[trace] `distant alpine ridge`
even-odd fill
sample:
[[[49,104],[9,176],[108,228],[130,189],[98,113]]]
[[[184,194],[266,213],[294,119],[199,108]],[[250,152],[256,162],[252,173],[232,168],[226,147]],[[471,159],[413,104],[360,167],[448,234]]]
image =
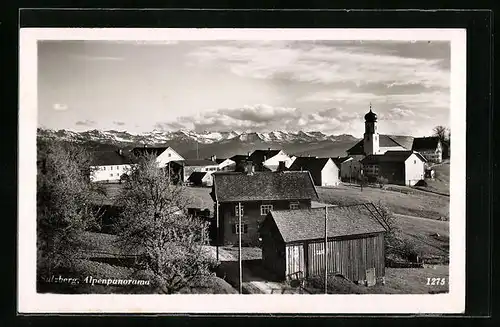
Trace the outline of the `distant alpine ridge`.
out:
[[[258,149],[282,149],[292,155],[337,156],[344,156],[346,150],[355,144],[359,139],[347,134],[337,135],[327,135],[321,132],[294,132],[276,131],[263,133],[257,132],[206,132],[198,133],[193,131],[183,130],[169,132],[154,130],[148,133],[136,134],[125,131],[107,130],[109,131],[91,130],[80,132],[76,132],[68,130],[55,130],[39,128],[37,132],[39,139],[61,140],[81,143],[93,150],[107,150],[120,147],[125,149],[141,145],[156,146],[163,146],[167,145],[172,147],[185,158],[204,158],[215,155],[219,158],[226,158],[238,154],[245,154]]]
[[[173,141],[197,142],[201,144],[205,144],[222,143],[226,141],[257,142],[265,142],[282,144],[293,143],[307,143],[325,141],[356,141],[357,139],[350,135],[345,134],[339,135],[327,135],[319,131],[308,132],[300,131],[296,132],[276,131],[262,133],[258,132],[238,132],[234,131],[226,132],[206,132],[198,133],[193,131],[183,130],[168,132],[154,130],[150,132],[140,134],[136,134],[125,131],[109,130],[105,131],[95,130],[90,130],[82,132],[76,132],[68,130],[55,130],[38,128],[37,133],[39,137],[49,139],[57,139],[70,141],[83,142],[92,141],[106,143],[119,143],[146,144],[150,145],[163,144]]]

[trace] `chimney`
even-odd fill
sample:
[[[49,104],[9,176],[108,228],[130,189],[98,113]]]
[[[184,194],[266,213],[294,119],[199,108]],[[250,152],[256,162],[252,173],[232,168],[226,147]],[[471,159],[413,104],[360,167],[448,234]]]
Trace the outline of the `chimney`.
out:
[[[215,154],[211,156],[210,159],[212,161],[216,161],[216,155]]]
[[[272,148],[268,147],[268,151],[271,151],[271,149]]]
[[[253,175],[254,171],[254,169],[253,162],[251,160],[247,160],[249,161],[246,161],[245,166],[245,173],[248,175]]]
[[[120,156],[124,154],[123,153],[122,149],[119,149],[118,152]]]

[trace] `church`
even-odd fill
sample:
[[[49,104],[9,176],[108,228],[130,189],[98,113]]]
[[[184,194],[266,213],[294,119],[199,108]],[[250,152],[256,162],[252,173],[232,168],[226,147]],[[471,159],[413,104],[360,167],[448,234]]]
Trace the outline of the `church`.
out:
[[[421,152],[422,150],[435,161],[441,162],[441,148],[439,140],[435,143],[426,140],[430,138],[416,138],[409,136],[378,134],[377,116],[372,110],[370,103],[370,111],[364,116],[365,120],[365,130],[363,139],[347,150],[347,154],[360,164],[363,169],[362,172],[368,179],[376,179],[380,177],[387,179],[388,183],[395,184],[413,186],[420,180],[424,178],[425,167],[428,160]],[[418,145],[423,145],[427,148],[419,148]]]

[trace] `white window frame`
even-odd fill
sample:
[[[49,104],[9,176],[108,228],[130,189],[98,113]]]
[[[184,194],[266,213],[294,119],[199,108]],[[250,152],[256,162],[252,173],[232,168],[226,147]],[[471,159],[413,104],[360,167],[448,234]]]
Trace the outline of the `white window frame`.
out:
[[[245,231],[245,225],[248,232],[248,224],[244,223],[242,223],[241,226],[243,229],[242,235],[247,233]],[[238,235],[239,233],[239,228],[240,224],[238,223],[233,224],[235,225],[235,234]]]
[[[237,217],[238,217],[238,205],[235,205],[234,216]],[[244,205],[241,205],[241,216],[243,217],[245,213],[244,209]]]
[[[296,210],[300,209],[300,203],[297,201],[292,201],[294,202],[290,202],[289,207],[290,210]]]
[[[260,208],[261,216],[265,216],[266,215],[271,211],[273,210],[273,205],[271,204],[264,204],[260,206]],[[267,210],[267,212],[264,212],[264,210]]]

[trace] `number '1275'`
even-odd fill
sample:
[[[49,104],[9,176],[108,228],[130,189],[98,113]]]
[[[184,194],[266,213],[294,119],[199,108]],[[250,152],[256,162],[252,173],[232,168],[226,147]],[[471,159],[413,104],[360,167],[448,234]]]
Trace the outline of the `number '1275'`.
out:
[[[427,285],[445,285],[446,283],[446,278],[427,278]]]

